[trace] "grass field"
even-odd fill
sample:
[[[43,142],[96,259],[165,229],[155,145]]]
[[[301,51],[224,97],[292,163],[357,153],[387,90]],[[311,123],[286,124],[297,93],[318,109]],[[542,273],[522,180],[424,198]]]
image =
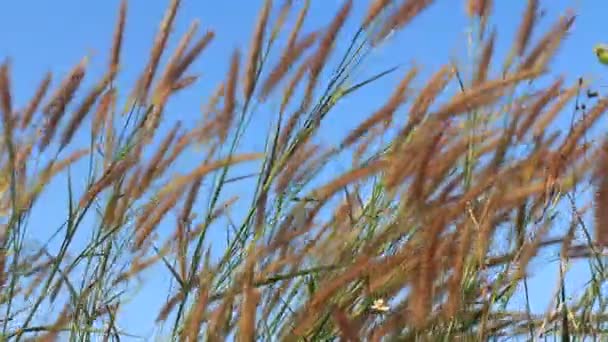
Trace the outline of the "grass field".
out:
[[[327,25],[308,31],[303,29],[311,1],[267,1],[259,10],[249,44],[225,52],[229,67],[195,117],[181,120],[167,110],[172,100],[188,95],[205,79],[191,68],[213,45],[220,35],[197,21],[181,37],[172,36],[181,0],[170,0],[150,51],[141,54],[140,74],[134,84],[120,83],[128,7],[126,0],[118,8],[108,64],[96,70],[87,56],[64,75],[41,75],[27,102],[17,103],[12,85],[21,75],[12,72],[12,61],[6,58],[0,66],[0,182],[2,226],[0,237],[0,334],[6,341],[116,341],[136,339],[124,324],[126,303],[139,295],[140,280],[151,274],[170,279],[171,287],[157,290],[164,303],[154,313],[156,325],[164,328],[159,340],[362,341],[606,340],[603,249],[608,241],[608,190],[608,139],[598,123],[605,119],[608,102],[583,79],[570,83],[551,67],[576,18],[573,11],[554,18],[548,30],[538,31],[539,0],[528,0],[525,11],[515,22],[517,35],[504,55],[497,53],[496,38],[501,29],[491,22],[492,0],[461,0],[473,25],[467,44],[474,58],[467,64],[448,63],[423,76],[421,63],[386,67],[366,79],[354,76],[370,54],[423,13],[434,0],[372,1],[354,33],[344,30],[356,1],[343,1]],[[399,80],[339,142],[328,144],[319,127],[350,98],[366,96],[367,89],[388,76]],[[557,252],[560,276],[547,282],[546,294],[553,305],[545,313],[530,310],[529,266],[547,251]],[[566,291],[566,272],[575,261],[589,268],[581,294]],[[48,226],[53,238],[40,244],[30,222],[61,222]],[[268,129],[253,145],[242,139],[262,116]],[[60,199],[65,208],[52,218],[41,207]],[[514,300],[524,303],[522,311],[511,305]],[[340,171],[328,171],[327,165],[340,165]]]

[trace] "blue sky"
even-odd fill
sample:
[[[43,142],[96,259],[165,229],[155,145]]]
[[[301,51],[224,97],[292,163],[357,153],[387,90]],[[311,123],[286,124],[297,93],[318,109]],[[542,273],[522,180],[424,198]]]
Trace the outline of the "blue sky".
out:
[[[17,105],[23,105],[47,71],[53,71],[55,83],[86,54],[92,55],[90,80],[94,80],[106,66],[119,0],[93,1],[65,0],[48,1],[20,0],[5,3],[0,14],[0,58],[9,57],[13,60],[13,84]],[[225,76],[231,51],[237,46],[245,56],[261,0],[204,1],[184,0],[169,47],[170,51],[194,19],[199,19],[201,31],[212,29],[218,34],[212,44],[190,70],[203,76],[193,88],[174,98],[169,107],[169,119],[162,127],[169,127],[172,120],[178,119],[193,123],[200,115],[200,107],[215,87]],[[361,79],[397,64],[406,65],[414,60],[423,69],[417,84],[422,84],[427,76],[454,58],[461,63],[466,63],[466,31],[471,25],[464,11],[464,1],[441,0],[437,2],[406,29],[393,36],[389,42],[371,55],[360,72]],[[553,71],[565,74],[571,82],[580,76],[593,76],[597,84],[608,84],[607,69],[596,63],[592,51],[593,45],[608,39],[603,26],[608,8],[608,3],[601,0],[576,1],[570,0],[541,1],[547,13],[536,33],[544,32],[558,13],[571,6],[577,10],[578,17],[571,34],[553,63]],[[129,2],[126,32],[122,57],[123,71],[119,79],[119,90],[127,92],[146,63],[149,49],[168,1],[152,0],[134,0]],[[321,140],[328,143],[335,142],[382,102],[403,72],[399,70],[395,75],[382,80],[341,104],[323,126]],[[152,332],[141,327],[149,327],[158,303],[163,302],[167,279],[156,279],[131,305],[121,325],[128,330],[146,336]],[[65,184],[58,180],[42,199],[43,204],[37,207],[29,228],[31,236],[42,236],[55,229],[64,217],[65,208],[60,197],[65,191]],[[496,1],[492,22],[498,27],[497,56],[504,56],[509,47],[527,1]],[[273,104],[260,108],[242,144],[242,150],[259,152],[264,146],[264,135],[270,126]],[[305,31],[327,24],[342,2],[338,0],[313,0]],[[337,44],[337,49],[345,49],[349,33],[354,33],[357,24],[365,13],[368,1],[356,0],[354,12]],[[532,290],[539,298],[555,285],[555,269],[542,268]],[[178,164],[188,168],[198,162],[196,153]],[[547,304],[540,299],[533,303],[535,311],[543,310]],[[329,170],[340,173],[349,166],[336,164]],[[574,270],[573,283],[584,274]],[[331,177],[336,173],[326,172],[322,177]]]

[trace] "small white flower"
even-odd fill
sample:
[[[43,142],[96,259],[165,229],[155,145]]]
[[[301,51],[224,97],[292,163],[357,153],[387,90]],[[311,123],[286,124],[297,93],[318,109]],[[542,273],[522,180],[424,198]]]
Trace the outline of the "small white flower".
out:
[[[386,305],[385,301],[381,298],[379,299],[375,299],[371,307],[371,309],[372,309],[379,312],[385,312],[389,311],[390,307]]]

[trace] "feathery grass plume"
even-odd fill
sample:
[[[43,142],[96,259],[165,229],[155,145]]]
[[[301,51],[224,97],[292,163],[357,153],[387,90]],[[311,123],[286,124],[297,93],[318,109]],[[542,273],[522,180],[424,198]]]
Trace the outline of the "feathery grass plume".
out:
[[[323,186],[314,190],[314,194],[313,198],[317,198],[321,202],[322,202],[350,183],[370,177],[374,174],[383,170],[386,166],[386,162],[382,161],[376,161],[362,167],[354,169],[344,174]]]
[[[319,153],[320,149],[318,145],[306,144],[297,149],[294,154],[285,164],[282,168],[275,183],[275,193],[280,194],[287,190],[287,188],[293,179],[298,170],[306,165],[314,155]]]
[[[539,137],[544,135],[546,129],[566,105],[576,95],[578,91],[578,87],[571,87],[564,92],[558,97],[558,101],[540,116],[532,126],[533,137]]]
[[[253,282],[256,259],[260,259],[255,251],[255,248],[252,244],[249,248],[244,267],[243,273],[242,298],[240,306],[240,315],[238,318],[238,335],[237,340],[242,341],[248,341],[255,340],[256,318],[256,313],[260,298],[260,293],[254,286]]]
[[[52,73],[47,73],[37,89],[34,95],[26,107],[21,113],[21,120],[20,127],[22,130],[29,126],[32,120],[34,114],[38,108],[44,96],[48,90],[52,79]]]
[[[364,158],[366,154],[370,152],[370,149],[377,140],[383,133],[383,127],[376,127],[372,128],[358,145],[356,149],[353,153],[353,157],[352,164],[353,166],[360,165],[364,162],[363,158]]]
[[[177,13],[181,0],[171,0],[171,1],[166,11],[158,32],[155,38],[151,52],[149,61],[144,70],[144,72],[138,80],[134,95],[136,100],[142,103],[145,103],[148,96],[148,93],[158,66],[162,53],[164,52],[169,35],[173,27],[173,23]]]
[[[245,69],[245,75],[243,83],[244,98],[248,101],[252,95],[258,76],[259,61],[260,57],[270,10],[272,6],[272,0],[265,0],[260,14],[254,30],[252,40],[250,44],[249,57]]]
[[[85,69],[88,61],[85,57],[68,75],[63,81],[46,105],[43,110],[47,117],[43,135],[39,143],[39,148],[41,151],[45,150],[53,137],[59,123],[66,109],[67,105],[71,102],[85,75]]]
[[[419,93],[417,97],[413,102],[409,111],[408,120],[406,125],[399,134],[399,136],[405,137],[409,136],[411,132],[422,120],[430,107],[437,98],[441,91],[443,91],[452,78],[454,74],[449,66],[443,66],[440,70],[435,73]]]
[[[149,138],[153,136],[160,122],[160,117],[170,96],[175,89],[175,84],[186,70],[207,46],[214,37],[214,32],[208,30],[205,35],[196,42],[195,44],[182,58],[167,66],[166,78],[161,79],[154,93],[152,101],[152,107],[150,113],[146,117],[143,123]]]
[[[269,40],[274,41],[282,30],[286,22],[291,10],[293,6],[293,0],[285,0],[282,5],[280,9],[278,17],[274,23],[272,28],[270,32],[270,36]]]
[[[179,42],[174,52],[167,61],[167,65],[163,73],[160,78],[159,84],[163,84],[165,87],[171,84],[178,78],[171,74],[174,70],[183,57],[185,52],[197,31],[200,24],[199,20],[194,20],[191,24],[188,30],[182,37]]]
[[[350,321],[346,313],[342,310],[338,308],[334,308],[332,312],[332,316],[334,320],[340,331],[340,334],[343,339],[347,341],[351,341],[355,342],[360,340],[358,336],[358,329],[354,327],[354,325]]]
[[[291,100],[296,87],[301,81],[305,75],[307,70],[307,64],[303,63],[297,70],[295,74],[291,79],[284,91],[281,103],[280,113],[284,113],[287,106]],[[291,132],[296,123],[300,116],[303,110],[299,110],[289,118],[294,121],[287,125],[283,135],[288,138],[290,136],[284,134],[287,132]],[[292,129],[288,129],[289,126]]]
[[[159,250],[157,250],[155,255],[146,259],[140,256],[146,254],[147,250],[142,250],[132,261],[129,270],[121,273],[112,281],[111,285],[116,286],[129,280],[136,275],[141,273],[147,269],[154,265],[167,256],[169,249],[166,244]]]
[[[230,65],[230,68],[228,72],[224,94],[224,107],[218,119],[219,133],[220,142],[224,142],[228,136],[229,130],[232,124],[234,118],[236,106],[236,94],[239,70],[240,54],[238,49],[233,52]]]
[[[370,25],[378,16],[389,4],[392,1],[388,0],[374,0],[374,2],[370,4],[367,13],[363,22],[362,27],[366,28],[370,26]]]
[[[554,55],[557,50],[562,43],[568,31],[575,21],[575,16],[570,13],[561,17],[553,26],[540,40],[524,59],[521,63],[519,70],[527,70],[535,68],[538,69],[543,69],[544,67]]]
[[[102,218],[102,226],[109,227],[112,223],[116,221],[115,216],[117,207],[119,200],[119,194],[121,190],[121,184],[117,183],[113,188],[113,192],[110,196],[110,198],[107,203]]]
[[[417,169],[411,185],[411,194],[408,199],[414,202],[411,203],[422,203],[426,197],[425,190],[425,182],[428,176],[427,171],[428,173],[429,165],[433,157],[437,155],[441,147],[440,142],[444,135],[446,123],[438,123],[436,126],[436,133],[432,135],[425,145],[423,145],[421,151],[424,152],[420,161],[416,166]]]
[[[215,33],[209,30],[205,33],[183,57],[178,60],[175,60],[175,63],[168,66],[169,71],[167,75],[166,82],[169,84],[176,82],[183,74],[186,70],[198,56],[199,56],[215,37]]]
[[[402,4],[389,18],[384,24],[377,37],[374,42],[378,43],[393,31],[396,31],[402,28],[411,22],[416,17],[431,5],[435,0],[405,0]]]
[[[352,9],[352,0],[347,0],[341,8],[340,8],[321,39],[318,49],[310,58],[308,62],[309,70],[309,81],[301,107],[307,109],[312,99],[313,92],[316,87],[319,75],[326,64],[327,59],[334,46],[334,42],[337,37],[339,32],[344,25],[346,20]]]
[[[137,184],[142,174],[142,170],[141,166],[136,166],[134,171],[133,171],[123,187],[123,193],[118,197],[116,206],[115,211],[110,216],[114,219],[108,223],[108,226],[119,226],[123,225],[126,219],[127,212],[132,203],[130,202],[136,198],[136,192],[140,190],[137,189]]]
[[[597,167],[596,168],[596,178],[598,183],[596,187],[595,196],[595,224],[594,228],[595,232],[595,239],[598,245],[602,247],[608,247],[608,211],[605,209],[608,208],[608,140],[605,140],[601,148],[600,155],[601,156]]]
[[[555,97],[559,96],[562,89],[564,80],[560,77],[549,87],[542,91],[540,96],[529,106],[529,110],[526,111],[526,115],[523,122],[520,124],[518,129],[516,133],[517,138],[521,141],[528,132],[533,123],[537,121],[537,118],[541,115],[542,111]]]
[[[2,101],[2,107],[3,111],[8,112],[9,115],[12,114],[12,98],[10,92],[10,68],[9,61],[5,61],[0,67],[0,84],[2,87],[0,90],[0,101]]]
[[[143,190],[148,189],[154,178],[159,175],[158,168],[160,163],[172,144],[178,132],[181,127],[181,123],[179,120],[160,143],[155,153],[151,157],[147,167],[145,168],[141,177],[139,180],[140,182],[137,188],[134,193],[136,197],[139,197]]]
[[[209,224],[226,214],[226,213],[234,204],[239,198],[238,196],[234,196],[219,204],[215,210],[209,215],[208,222]],[[194,229],[189,232],[187,239],[188,242],[191,242],[200,235],[202,231],[206,228],[205,224],[199,224]]]
[[[172,92],[175,93],[192,85],[198,80],[199,76],[192,75],[190,76],[185,76],[174,83],[171,89]]]
[[[22,144],[16,153],[15,162],[15,166],[17,173],[18,180],[17,178],[18,189],[25,189],[26,187],[27,170],[28,160],[31,155],[33,149],[34,141],[30,141]]]
[[[534,232],[534,236],[532,240],[525,243],[521,250],[518,260],[518,264],[514,275],[513,276],[514,279],[518,279],[522,277],[526,274],[527,268],[530,263],[530,260],[538,253],[539,249],[538,247],[543,238],[548,232],[551,225],[547,222],[546,222]]]
[[[54,159],[48,162],[46,166],[42,170],[34,183],[34,185],[21,200],[20,207],[24,210],[30,208],[44,188],[51,180],[54,177],[62,172],[70,166],[75,163],[83,157],[91,152],[87,149],[81,149],[76,151],[75,151],[63,159],[59,160]]]
[[[501,198],[499,203],[501,207],[505,208],[514,207],[523,199],[529,197],[536,197],[545,194],[547,186],[546,181],[543,180],[530,183],[526,186],[515,188],[510,190],[510,192]]]
[[[310,6],[310,0],[305,0],[303,6],[300,11],[296,20],[295,24],[290,32],[286,47],[289,50],[293,48],[302,28],[305,19],[308,13]]]
[[[360,256],[343,274],[337,275],[332,279],[325,280],[324,283],[320,284],[319,289],[306,304],[306,308],[300,312],[301,316],[299,318],[302,320],[293,328],[293,334],[301,336],[309,329],[316,317],[316,315],[303,315],[306,313],[315,313],[319,311],[323,305],[325,305],[332,295],[340,288],[347,283],[352,281],[359,277],[370,265],[370,258],[368,257]]]
[[[419,138],[406,145],[400,146],[397,144],[396,149],[392,151],[384,158],[387,165],[386,175],[384,179],[385,185],[387,189],[395,189],[405,182],[410,177],[416,166],[416,163],[419,162],[418,158],[414,159],[402,158],[405,156],[416,155],[411,153],[421,147],[422,143]]]
[[[448,319],[455,318],[462,304],[462,297],[461,292],[462,286],[462,282],[466,275],[466,263],[469,257],[469,253],[472,243],[472,236],[474,229],[479,230],[479,225],[476,220],[470,221],[475,217],[471,215],[469,220],[460,223],[456,229],[457,233],[455,244],[457,245],[456,250],[452,257],[452,269],[454,270],[448,281],[448,297],[445,309],[445,313]]]
[[[127,0],[122,0],[120,4],[118,19],[116,25],[112,41],[110,64],[110,73],[114,76],[118,71],[120,63],[120,56],[123,40],[126,21],[127,7]]]
[[[115,96],[110,96],[111,102],[109,103],[110,107],[108,109],[104,124],[104,130],[102,150],[103,152],[103,165],[107,167],[109,165],[114,161],[114,151],[117,146],[115,124],[117,97]]]
[[[171,193],[158,199],[159,205],[154,208],[150,207],[151,211],[142,213],[136,229],[136,236],[132,250],[135,251],[139,250],[155,228],[156,228],[162,219],[172,208],[176,206],[179,199],[183,194],[180,187]]]
[[[182,300],[184,299],[184,297],[183,292],[178,292],[169,299],[161,309],[155,321],[158,323],[163,322],[167,320],[168,316],[176,305]]]
[[[113,102],[115,104],[116,92],[115,88],[109,89],[102,95],[94,115],[91,130],[91,135],[95,141],[102,127],[105,122]]]
[[[225,86],[224,83],[220,83],[216,88],[208,100],[206,105],[202,106],[201,109],[203,120],[203,125],[211,125],[215,122],[212,119],[211,114],[217,112],[218,104],[220,100],[224,95],[224,90]]]
[[[186,341],[193,341],[197,340],[200,333],[200,329],[204,319],[208,304],[209,294],[208,285],[202,280],[205,279],[201,276],[201,283],[198,287],[198,295],[195,304],[191,309],[185,321],[185,325],[182,331],[182,339]]]
[[[199,190],[203,180],[203,177],[198,177],[193,182],[188,193],[177,220],[176,231],[178,254],[178,259],[180,270],[180,274],[184,280],[186,277],[186,255],[184,254],[186,250],[186,241],[191,224],[191,216],[193,207],[198,195]]]
[[[432,220],[424,233],[425,245],[423,248],[422,254],[418,259],[417,268],[416,266],[417,281],[414,281],[412,288],[412,296],[410,300],[413,326],[420,328],[426,325],[431,316],[433,298],[436,294],[434,287],[435,280],[440,271],[436,254],[440,246],[440,236],[445,228],[445,223],[442,219]]]
[[[208,327],[206,331],[206,340],[226,340],[230,329],[234,307],[235,295],[231,293],[227,293],[219,304],[218,307],[209,314]]]
[[[432,103],[436,100],[440,93],[447,85],[452,78],[454,73],[449,66],[445,65],[435,73],[433,75],[421,90],[416,98],[413,102],[410,110],[412,118],[408,118],[409,123],[421,121],[421,116],[427,112]]]
[[[155,166],[151,165],[149,166],[154,168],[154,177],[158,178],[165,173],[165,172],[182,154],[199,136],[199,132],[192,131],[184,133],[177,139],[169,156],[162,160]],[[209,152],[209,157],[204,160],[206,163],[213,155]],[[214,146],[210,147],[210,151],[214,151]]]
[[[517,34],[515,49],[517,56],[523,56],[527,47],[538,15],[537,13],[539,5],[538,0],[528,0],[525,12]]]
[[[99,193],[106,189],[129,169],[133,165],[135,161],[131,158],[126,158],[111,164],[105,169],[102,177],[93,184],[85,194],[84,194],[79,202],[79,207],[83,208],[89,204]]]
[[[262,85],[262,90],[260,95],[262,99],[265,99],[288,72],[292,66],[296,64],[305,51],[309,48],[316,42],[317,36],[317,32],[311,32],[303,37],[302,39],[294,43],[293,47],[285,49],[277,65],[271,71]]]
[[[257,160],[261,158],[263,154],[257,153],[243,153],[226,158],[209,162],[210,161],[205,161],[188,174],[174,177],[165,185],[161,189],[158,194],[159,198],[165,195],[166,193],[171,192],[175,189],[180,189],[182,188],[193,180],[199,177],[204,176],[214,171],[223,167],[243,162]]]
[[[487,80],[487,76],[491,61],[494,50],[494,46],[496,38],[496,30],[493,30],[491,34],[483,48],[481,53],[481,57],[479,61],[478,66],[473,83],[473,87],[481,84]]]
[[[467,14],[472,17],[475,16],[482,18],[488,15],[492,8],[492,0],[467,0]]]
[[[429,120],[423,125],[419,127],[417,132],[407,144],[403,144],[403,138],[400,137],[395,146],[398,147],[388,156],[391,163],[389,170],[386,177],[387,187],[391,188],[397,186],[410,177],[424,156],[418,153],[419,150],[424,150],[428,145],[428,141],[427,136],[435,136],[437,128],[444,129],[450,124],[445,122],[442,123],[437,120]],[[430,162],[429,176],[435,176],[444,172],[455,166],[457,161],[467,150],[470,143],[479,143],[491,137],[491,133],[482,133],[469,137],[469,139],[462,138],[457,141],[452,142],[451,146],[446,142],[441,143],[449,146],[442,157]],[[414,158],[403,158],[404,155],[410,155]],[[491,146],[492,142],[491,139],[487,144]]]
[[[0,67],[0,110],[2,110],[2,119],[4,131],[3,133],[5,138],[3,142],[4,143],[12,141],[13,137],[13,130],[15,122],[14,121],[12,105],[12,99],[10,87],[9,63],[5,61]],[[15,162],[12,159],[11,162]]]
[[[563,144],[559,147],[558,151],[561,157],[567,162],[569,157],[576,149],[578,142],[583,136],[602,115],[605,114],[608,109],[608,100],[602,99],[592,108],[588,112],[572,129]]]
[[[412,68],[407,73],[402,79],[386,103],[378,110],[345,137],[341,145],[342,147],[346,148],[353,144],[370,129],[382,122],[383,122],[388,126],[392,120],[394,113],[404,101],[406,97],[406,92],[412,81],[418,73],[418,69]]]
[[[455,95],[451,101],[436,111],[432,116],[436,116],[439,120],[454,116],[472,109],[480,107],[494,102],[505,92],[507,88],[516,84],[522,81],[531,79],[539,75],[540,71],[526,71],[522,72],[502,78],[486,82],[485,83],[471,89],[468,92]]]
[[[82,122],[84,118],[90,111],[90,110],[99,97],[106,89],[114,77],[114,72],[110,71],[103,78],[89,93],[77,108],[68,122],[61,136],[60,143],[60,148],[62,148],[69,144],[74,134]]]

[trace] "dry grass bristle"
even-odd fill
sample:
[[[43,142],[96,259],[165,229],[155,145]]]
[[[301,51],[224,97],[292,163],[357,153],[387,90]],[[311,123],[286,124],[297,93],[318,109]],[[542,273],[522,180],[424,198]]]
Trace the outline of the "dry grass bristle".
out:
[[[147,96],[159,63],[162,54],[164,50],[176,16],[178,8],[180,4],[181,0],[172,0],[169,5],[166,11],[153,45],[151,52],[149,61],[137,83],[135,96],[140,102],[145,103]]]
[[[517,34],[516,43],[516,52],[518,56],[523,56],[524,52],[528,45],[538,14],[538,10],[539,4],[538,0],[528,0],[525,12],[520,26]]]
[[[258,70],[262,48],[262,44],[263,44],[269,15],[272,4],[272,0],[265,0],[264,4],[258,18],[253,35],[249,52],[248,60],[245,69],[245,77],[243,82],[244,98],[249,99],[253,92],[257,78]]]

